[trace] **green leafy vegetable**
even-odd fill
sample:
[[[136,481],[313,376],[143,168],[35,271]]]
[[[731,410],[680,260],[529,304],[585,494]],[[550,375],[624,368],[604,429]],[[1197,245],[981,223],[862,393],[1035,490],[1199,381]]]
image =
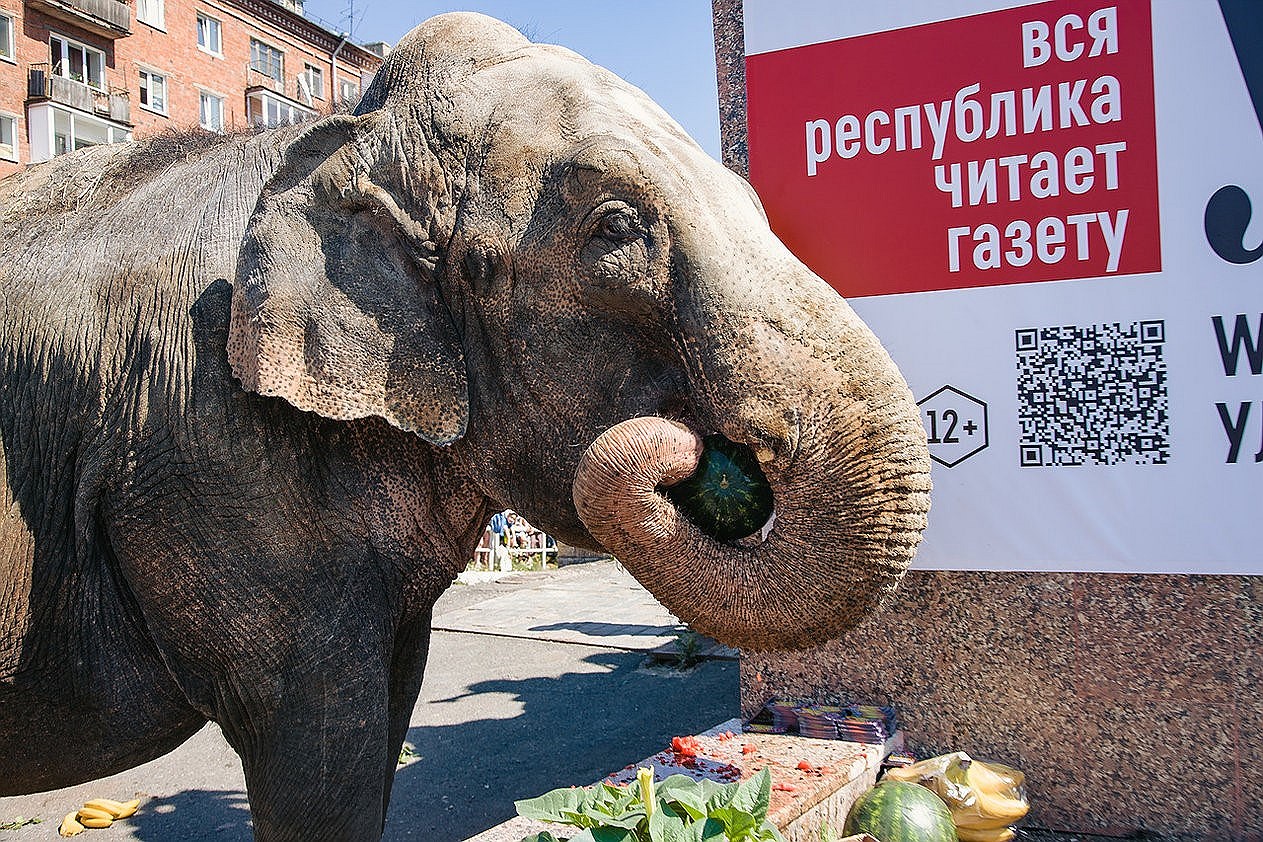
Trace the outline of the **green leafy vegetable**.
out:
[[[673,775],[655,785],[651,769],[640,769],[636,779],[625,788],[604,784],[594,787],[557,789],[538,797],[515,802],[519,816],[581,828],[580,834],[563,839],[547,831],[527,837],[523,842],[785,842],[782,836],[767,818],[771,789],[771,775],[766,769],[744,781],[722,785],[709,780],[697,781],[683,775]]]

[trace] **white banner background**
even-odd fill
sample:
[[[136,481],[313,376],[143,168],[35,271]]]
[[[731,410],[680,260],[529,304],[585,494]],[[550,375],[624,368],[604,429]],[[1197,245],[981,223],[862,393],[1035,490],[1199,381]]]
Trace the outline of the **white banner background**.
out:
[[[1237,266],[1220,259],[1207,244],[1202,218],[1210,195],[1226,184],[1240,185],[1256,204],[1244,246],[1255,247],[1263,236],[1263,135],[1218,5],[1214,0],[1154,0],[1152,13],[1162,268],[1161,273],[863,297],[849,300],[895,357],[919,402],[947,384],[987,403],[988,446],[950,468],[936,462],[930,526],[915,567],[939,569],[1263,574],[1258,525],[1263,521],[1263,465],[1254,460],[1263,447],[1263,377],[1252,375],[1243,351],[1236,376],[1226,377],[1211,318],[1222,315],[1230,339],[1236,314],[1246,314],[1256,341],[1263,305],[1263,261]],[[1169,460],[1164,464],[1021,467],[1020,462],[1015,331],[1021,328],[1137,322],[1163,320],[1169,406]],[[1024,5],[941,0],[864,5],[810,0],[745,0],[745,30],[748,55]],[[1237,463],[1226,464],[1230,441],[1215,404],[1226,403],[1234,419],[1244,402],[1251,402]]]

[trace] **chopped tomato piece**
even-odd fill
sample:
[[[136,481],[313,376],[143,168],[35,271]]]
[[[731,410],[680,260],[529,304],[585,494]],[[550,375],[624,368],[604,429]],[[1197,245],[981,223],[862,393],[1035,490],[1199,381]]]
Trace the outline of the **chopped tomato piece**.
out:
[[[679,736],[672,738],[672,750],[681,755],[688,757],[695,757],[700,751],[700,745],[695,737],[689,736],[680,737]]]

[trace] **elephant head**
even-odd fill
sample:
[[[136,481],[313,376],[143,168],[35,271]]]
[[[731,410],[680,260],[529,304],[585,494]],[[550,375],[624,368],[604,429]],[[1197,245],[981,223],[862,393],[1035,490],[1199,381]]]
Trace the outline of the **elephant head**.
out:
[[[565,49],[531,43],[510,27],[475,14],[451,14],[432,19],[414,30],[389,56],[354,115],[328,117],[292,142],[250,220],[235,286],[229,352],[235,373],[246,387],[333,419],[379,416],[467,466],[488,499],[516,509],[563,541],[610,550],[669,608],[700,631],[748,648],[801,647],[838,635],[869,613],[899,583],[920,539],[929,505],[929,459],[918,411],[892,360],[845,302],[789,253],[770,231],[756,196],[746,183],[711,159],[645,94]],[[669,502],[662,488],[694,471],[701,435],[719,434],[752,450],[771,485],[776,515],[769,531],[734,543],[709,538]]]

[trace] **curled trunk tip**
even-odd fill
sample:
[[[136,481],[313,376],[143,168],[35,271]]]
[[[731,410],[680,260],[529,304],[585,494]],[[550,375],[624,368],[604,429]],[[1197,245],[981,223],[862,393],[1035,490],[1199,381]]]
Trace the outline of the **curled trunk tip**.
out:
[[[866,452],[860,465],[834,465],[829,460],[847,462],[846,456],[829,455],[818,465],[796,463],[791,477],[771,471],[776,523],[763,542],[724,543],[706,536],[660,491],[694,473],[702,450],[701,439],[684,425],[657,417],[626,420],[603,433],[582,456],[572,489],[577,512],[592,535],[678,617],[696,630],[732,645],[750,649],[804,648],[837,636],[858,623],[888,597],[900,581],[919,542],[928,508],[928,466],[919,459],[895,459],[887,451],[916,446],[901,434],[885,446],[880,458]]]

